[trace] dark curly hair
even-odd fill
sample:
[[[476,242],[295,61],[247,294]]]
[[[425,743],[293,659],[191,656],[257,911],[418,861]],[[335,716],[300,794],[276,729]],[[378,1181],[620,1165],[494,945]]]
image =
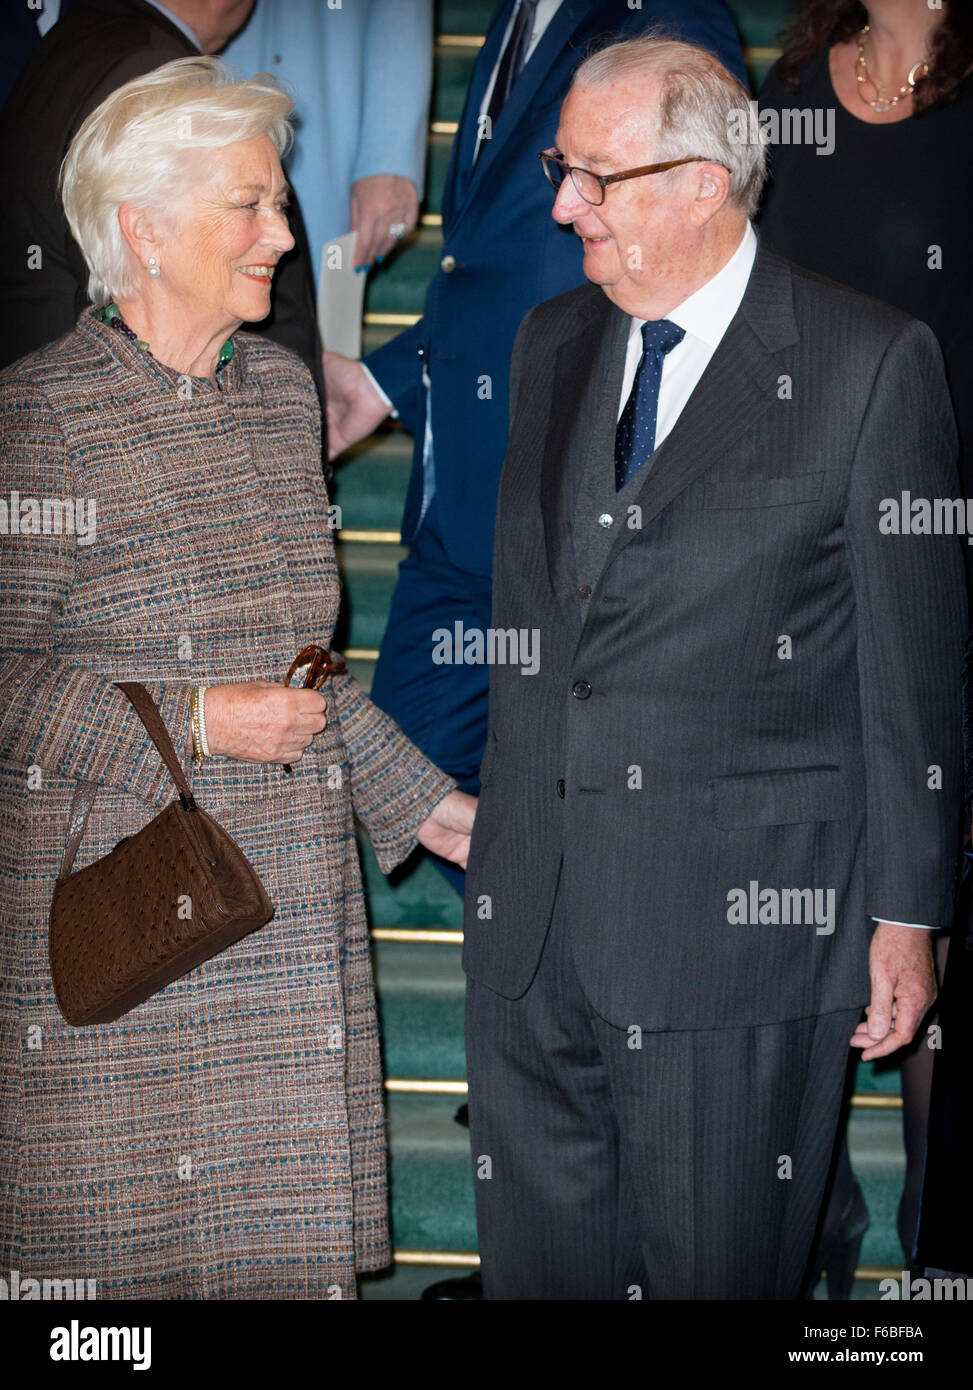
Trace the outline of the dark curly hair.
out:
[[[799,85],[798,69],[803,63],[823,50],[853,37],[868,21],[867,8],[858,0],[802,0],[794,26],[781,37],[783,51],[778,68],[782,82],[796,90]],[[973,11],[968,0],[944,0],[942,18],[933,35],[929,73],[916,82],[913,99],[914,115],[949,101],[954,95],[959,84],[973,65]]]

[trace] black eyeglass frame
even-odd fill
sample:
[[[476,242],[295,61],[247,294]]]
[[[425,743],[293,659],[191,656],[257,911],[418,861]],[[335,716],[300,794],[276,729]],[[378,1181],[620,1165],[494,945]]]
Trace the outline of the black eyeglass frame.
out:
[[[604,204],[607,187],[611,184],[664,171],[693,162],[715,163],[725,168],[720,162],[701,156],[687,157],[640,167],[608,175],[599,175],[581,166],[568,166],[553,148],[538,153],[544,174],[556,193],[563,184],[564,178],[569,176],[578,195],[592,206],[600,206]],[[576,172],[585,174],[599,183],[602,193],[600,201],[595,204],[583,193],[574,177]],[[555,164],[563,171],[561,184],[554,183],[548,164]]]

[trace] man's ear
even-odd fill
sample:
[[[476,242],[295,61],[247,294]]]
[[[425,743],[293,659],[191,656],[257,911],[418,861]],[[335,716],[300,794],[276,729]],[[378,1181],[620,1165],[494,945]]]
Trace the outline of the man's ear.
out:
[[[693,181],[693,196],[690,208],[690,217],[695,226],[702,227],[714,216],[725,203],[729,195],[730,187],[730,174],[723,166],[713,163],[702,163],[696,167],[695,177]]]

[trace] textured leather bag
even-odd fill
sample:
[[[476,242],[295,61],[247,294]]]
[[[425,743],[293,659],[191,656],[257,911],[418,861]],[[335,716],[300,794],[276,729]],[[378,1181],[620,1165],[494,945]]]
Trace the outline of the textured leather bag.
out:
[[[229,834],[196,803],[155,702],[141,683],[116,683],[132,703],[175,782],[180,795],[140,831],[121,840],[109,854],[73,874],[71,870],[98,788],[96,783],[80,781],[72,805],[63,860],[54,891],[49,924],[50,965],[57,1004],[68,1023],[79,1026],[113,1021],[272,918],[275,910],[255,870]]]

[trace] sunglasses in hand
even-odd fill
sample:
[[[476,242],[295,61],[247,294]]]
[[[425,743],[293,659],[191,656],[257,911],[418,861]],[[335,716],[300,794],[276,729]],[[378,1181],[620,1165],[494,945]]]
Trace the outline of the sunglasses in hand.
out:
[[[284,680],[285,687],[319,690],[328,677],[348,672],[344,660],[334,660],[327,649],[317,645],[311,644],[302,649],[292,663]],[[284,772],[292,774],[292,765],[283,764]]]

